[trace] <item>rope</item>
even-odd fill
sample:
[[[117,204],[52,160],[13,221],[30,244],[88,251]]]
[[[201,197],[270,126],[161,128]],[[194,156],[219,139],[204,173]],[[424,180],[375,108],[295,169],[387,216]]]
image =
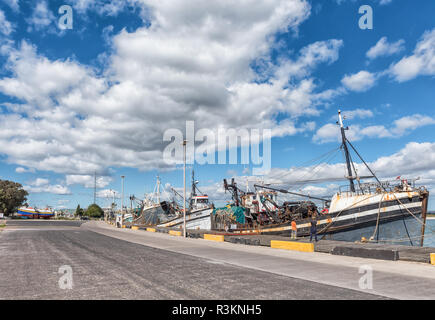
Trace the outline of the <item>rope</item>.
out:
[[[410,239],[407,237],[405,238],[398,238],[390,239],[386,240],[386,239],[376,241],[378,242],[382,242],[387,243],[397,241],[405,241]],[[427,234],[429,235],[425,235],[425,239],[433,237],[435,237],[435,234]],[[416,240],[417,240],[421,238],[421,236],[414,236],[409,238]]]
[[[334,217],[330,223],[319,232],[320,233],[324,232],[327,229],[334,223],[336,218],[340,216],[342,212],[351,208],[359,203],[372,198],[378,195],[379,194],[374,194],[367,198],[361,200],[351,205],[350,206],[343,209]],[[322,237],[322,240],[326,235],[325,233]]]
[[[350,141],[346,139],[346,140],[358,156],[363,162],[368,169],[375,178],[384,191],[387,192],[387,191],[385,188],[374,173],[362,157],[355,148],[350,142]],[[393,191],[393,195],[399,203],[399,204],[403,206],[408,213],[413,217],[421,224],[426,228],[426,223],[421,221],[420,220],[420,219],[413,214],[409,209],[404,206],[402,202],[398,199],[394,192]],[[430,227],[429,229],[432,231],[433,231]],[[406,229],[406,224],[405,227]]]
[[[322,233],[330,227],[335,221],[334,219],[340,216],[342,212],[346,210],[351,208],[357,204],[361,202],[377,196],[379,194],[375,194],[367,198],[361,200],[341,210],[333,219],[329,224],[322,229],[319,233]],[[435,230],[427,226],[427,223],[422,222],[407,208],[404,205],[397,197],[393,192],[393,195],[396,199],[405,209],[412,216],[423,225],[429,229],[430,231],[434,233],[433,235],[428,235],[431,236],[435,236],[435,231]],[[421,240],[421,236],[410,237],[409,232],[408,234],[408,238],[404,238],[387,240],[376,240],[378,241],[389,242],[405,240],[409,240],[412,244],[412,238],[420,238]],[[380,208],[383,198],[387,192],[386,192],[382,194],[382,197],[379,203],[379,207],[377,223],[374,233],[372,237],[373,239],[377,231],[379,225],[380,215]],[[322,238],[323,240],[326,235],[327,234],[323,234]]]
[[[370,240],[374,239],[376,234],[378,230],[380,218],[380,214],[381,204],[383,199],[385,195],[385,193],[383,193],[381,198],[379,202],[378,214],[376,226],[373,234],[371,238],[370,239]]]

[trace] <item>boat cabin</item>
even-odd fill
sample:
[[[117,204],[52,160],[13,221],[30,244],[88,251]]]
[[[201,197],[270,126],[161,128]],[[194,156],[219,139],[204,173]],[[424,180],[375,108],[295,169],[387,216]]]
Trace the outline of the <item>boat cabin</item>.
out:
[[[253,192],[249,192],[241,196],[241,201],[242,206],[248,209],[252,212],[256,213],[257,212],[274,211],[277,209],[275,205],[277,203],[277,199],[278,195],[277,192],[271,191],[259,191],[255,193]]]
[[[196,195],[191,198],[190,206],[195,209],[197,209],[209,207],[209,200],[208,195]]]

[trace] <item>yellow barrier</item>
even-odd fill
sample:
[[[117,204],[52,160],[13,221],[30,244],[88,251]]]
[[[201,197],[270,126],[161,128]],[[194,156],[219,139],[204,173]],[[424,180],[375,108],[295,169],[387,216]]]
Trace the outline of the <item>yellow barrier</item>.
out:
[[[134,230],[139,230],[139,227],[137,226],[132,226],[131,229]]]
[[[435,253],[431,253],[430,255],[431,259],[431,264],[434,265],[435,265]]]
[[[222,242],[224,242],[224,236],[222,235],[206,234],[204,234],[204,239],[207,240]]]
[[[126,226],[124,225],[122,225],[122,228],[126,228]]]
[[[169,232],[170,235],[178,236],[182,236],[182,232],[181,231],[177,231],[171,230]]]
[[[154,228],[147,228],[145,229],[149,232],[156,232],[156,229]]]
[[[288,242],[290,241],[280,241],[272,240],[271,243],[271,248],[283,249],[288,250],[298,251],[305,252],[314,252],[314,244],[312,243]]]

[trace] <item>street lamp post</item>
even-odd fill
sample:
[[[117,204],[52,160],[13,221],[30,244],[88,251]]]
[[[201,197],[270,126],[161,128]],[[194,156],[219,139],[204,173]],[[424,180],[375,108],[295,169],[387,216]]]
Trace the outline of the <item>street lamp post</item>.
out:
[[[186,237],[186,148],[187,140],[184,140],[183,143],[183,160],[184,164],[183,173],[183,233],[185,239]]]
[[[123,222],[124,214],[124,180],[125,176],[123,175],[121,176],[122,180],[122,191],[121,206],[121,210],[122,220]]]

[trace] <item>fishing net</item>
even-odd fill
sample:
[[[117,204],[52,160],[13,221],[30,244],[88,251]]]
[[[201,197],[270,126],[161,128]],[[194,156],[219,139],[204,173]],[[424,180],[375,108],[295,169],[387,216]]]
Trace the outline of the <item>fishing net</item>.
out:
[[[213,211],[213,215],[216,221],[223,222],[244,224],[245,222],[245,215],[246,209],[242,207],[231,206],[227,206],[225,207],[219,208],[215,208]]]

